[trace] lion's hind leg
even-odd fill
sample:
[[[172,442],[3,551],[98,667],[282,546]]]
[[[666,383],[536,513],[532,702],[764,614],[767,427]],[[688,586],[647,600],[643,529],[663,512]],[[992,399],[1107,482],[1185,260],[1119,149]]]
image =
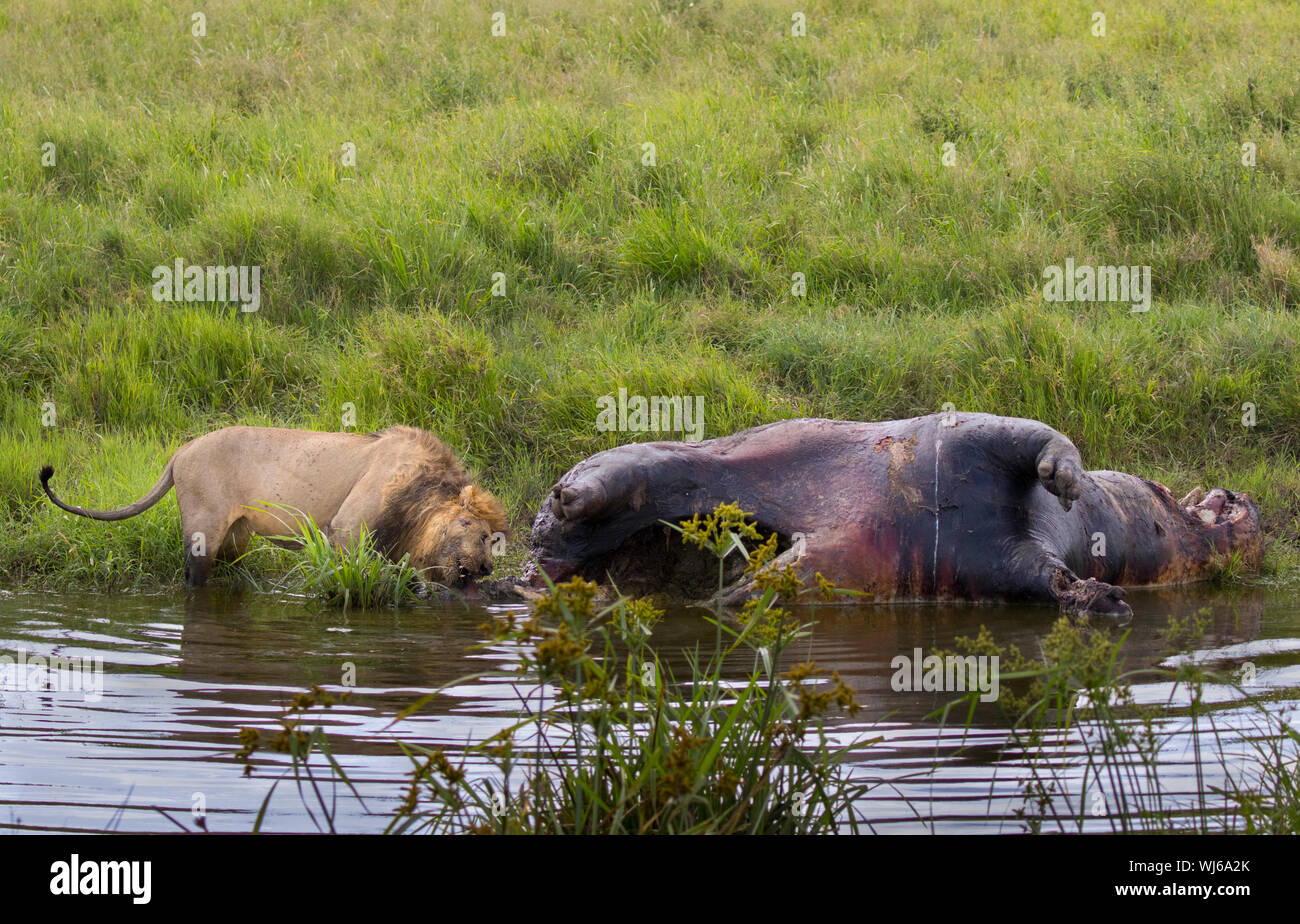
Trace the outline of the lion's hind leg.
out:
[[[191,588],[199,588],[205,586],[217,559],[216,551],[206,548],[206,535],[202,530],[191,532],[187,531],[185,551],[185,584]]]
[[[243,557],[254,534],[254,530],[247,517],[241,517],[231,524],[218,550],[217,559],[224,562],[234,562]]]
[[[185,583],[192,588],[197,588],[205,585],[221,553],[231,545],[229,532],[233,517],[226,516],[219,519],[192,515],[187,516],[182,512],[182,530],[185,547]]]

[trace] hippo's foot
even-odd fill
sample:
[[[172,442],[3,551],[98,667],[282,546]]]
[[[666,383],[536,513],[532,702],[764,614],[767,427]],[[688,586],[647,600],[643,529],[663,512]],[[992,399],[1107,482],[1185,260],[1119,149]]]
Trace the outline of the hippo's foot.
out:
[[[1078,615],[1097,615],[1128,618],[1132,616],[1132,608],[1123,600],[1124,592],[1122,588],[1090,578],[1082,580],[1065,571],[1057,571],[1053,576],[1051,589],[1063,612]]]
[[[1080,499],[1083,479],[1083,470],[1080,456],[1077,449],[1067,440],[1063,438],[1048,443],[1039,456],[1037,466],[1037,475],[1042,486],[1050,493],[1056,496],[1064,510],[1070,511],[1073,501]]]

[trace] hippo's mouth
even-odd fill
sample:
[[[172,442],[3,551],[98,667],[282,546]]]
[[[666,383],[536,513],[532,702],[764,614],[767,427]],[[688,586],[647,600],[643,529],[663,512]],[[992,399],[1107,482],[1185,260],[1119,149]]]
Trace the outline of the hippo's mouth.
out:
[[[1256,508],[1248,496],[1218,488],[1213,489],[1207,493],[1200,488],[1196,488],[1179,501],[1179,505],[1189,516],[1193,517],[1206,527],[1213,527],[1236,524],[1257,517]]]

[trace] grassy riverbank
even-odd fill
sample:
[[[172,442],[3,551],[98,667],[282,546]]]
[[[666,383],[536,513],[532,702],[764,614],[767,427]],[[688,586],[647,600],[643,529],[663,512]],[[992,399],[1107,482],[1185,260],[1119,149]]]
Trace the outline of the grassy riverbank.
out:
[[[7,149],[0,174],[0,580],[7,585],[119,587],[179,582],[182,550],[173,498],[135,520],[108,525],[66,517],[41,500],[35,471],[50,461],[64,497],[85,506],[119,506],[141,496],[181,441],[235,422],[339,429],[349,402],[361,430],[402,422],[431,428],[455,446],[507,504],[521,539],[546,487],[581,457],[624,441],[672,435],[598,432],[595,399],[614,392],[704,396],[706,438],[788,415],[881,419],[958,408],[1041,419],[1071,436],[1089,464],[1162,479],[1179,495],[1197,484],[1251,491],[1284,551],[1273,565],[1294,578],[1300,534],[1300,160],[1295,147],[1300,101],[1288,64],[1300,55],[1289,3],[1246,2],[1194,10],[1174,2],[1113,5],[1103,38],[1089,33],[1089,14],[1050,3],[804,3],[808,35],[793,38],[786,4],[677,2],[506,5],[506,35],[493,38],[489,13],[455,4],[206,3],[206,37],[193,37],[188,16],[151,4],[14,1],[0,13],[0,131]],[[180,257],[188,264],[262,266],[261,309],[154,302],[151,271]],[[1154,298],[1147,313],[1116,303],[1044,303],[1043,268],[1075,263],[1151,266]],[[807,295],[792,294],[792,274],[805,274]],[[492,294],[493,273],[504,273],[505,296]]]

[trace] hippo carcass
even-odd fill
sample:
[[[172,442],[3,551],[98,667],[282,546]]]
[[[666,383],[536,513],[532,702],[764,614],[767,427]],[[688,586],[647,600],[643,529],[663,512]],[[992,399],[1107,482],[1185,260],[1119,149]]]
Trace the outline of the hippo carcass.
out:
[[[596,454],[575,466],[555,485],[536,517],[532,530],[533,574],[558,580],[574,574],[616,582],[621,590],[708,593],[718,571],[663,526],[733,501],[752,514],[762,530],[781,536],[779,564],[794,563],[805,580],[818,571],[840,587],[866,592],[873,601],[967,600],[980,601],[1038,601],[1072,611],[1131,615],[1121,586],[1165,585],[1207,578],[1216,557],[1236,552],[1250,566],[1263,556],[1259,512],[1248,496],[1220,489],[1175,500],[1165,485],[1116,471],[1084,471],[1079,452],[1067,437],[1039,421],[979,414],[948,413],[895,421],[865,423],[819,419],[785,420],[705,442],[633,443]],[[747,588],[741,579],[724,591],[725,599],[742,600]]]

